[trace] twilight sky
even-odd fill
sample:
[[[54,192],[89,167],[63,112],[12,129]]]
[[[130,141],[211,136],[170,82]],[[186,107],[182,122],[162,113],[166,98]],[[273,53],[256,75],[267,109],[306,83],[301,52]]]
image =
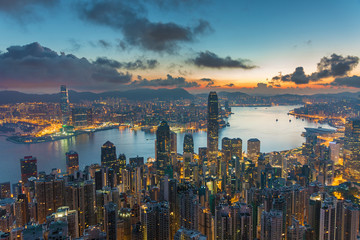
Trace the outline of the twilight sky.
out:
[[[96,91],[123,90],[142,87],[156,88],[161,87],[183,87],[192,92],[226,89],[228,91],[241,91],[249,93],[294,93],[303,94],[326,92],[359,91],[360,85],[360,68],[358,63],[360,54],[360,0],[311,0],[296,1],[282,0],[272,1],[256,0],[79,0],[1,0],[0,5],[0,90],[18,90],[26,92],[58,92],[60,84],[65,84],[71,89],[82,91]]]

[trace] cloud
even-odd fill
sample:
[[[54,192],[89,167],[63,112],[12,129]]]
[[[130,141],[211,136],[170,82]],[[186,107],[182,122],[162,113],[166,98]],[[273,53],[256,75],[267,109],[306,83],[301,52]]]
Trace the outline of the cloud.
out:
[[[172,22],[162,23],[164,22],[151,22],[145,15],[146,11],[145,6],[137,1],[127,1],[129,2],[112,0],[107,1],[97,0],[93,0],[89,1],[83,2],[77,4],[78,10],[82,18],[85,20],[93,23],[110,27],[121,32],[126,43],[133,46],[137,46],[145,50],[160,52],[174,53],[180,48],[180,43],[191,42],[195,40],[197,36],[205,33],[211,29],[209,23],[204,20],[199,20],[197,24],[191,27],[189,26],[182,26]]]
[[[194,64],[199,67],[218,68],[233,68],[248,69],[252,69],[256,67],[257,66],[251,65],[249,60],[243,59],[232,59],[232,58],[228,56],[229,57],[222,58],[217,55],[216,54],[209,51],[205,51],[207,52],[199,52],[197,56],[193,59],[189,59],[188,62],[190,62]]]
[[[180,7],[191,7],[191,8],[197,5],[204,3],[209,2],[209,0],[153,0],[149,2],[151,2],[155,4],[161,8],[163,8],[167,10],[176,10]]]
[[[332,77],[336,77],[345,76],[356,67],[359,62],[359,58],[355,56],[348,56],[344,57],[340,55],[333,54],[329,57],[323,57],[317,65],[317,71],[309,75],[305,74],[303,67],[297,67],[294,72],[294,73],[281,76],[277,76],[273,77],[269,83],[273,85],[278,85],[282,82],[293,82],[296,84],[306,84],[310,82],[315,82],[325,78]]]
[[[61,1],[59,0],[1,0],[0,3],[0,12],[2,12],[14,18],[15,18],[25,24],[24,20],[26,17],[27,21],[31,16],[33,20],[38,18],[40,14],[35,14],[36,10],[40,7],[45,8],[51,7],[59,3]]]
[[[84,89],[93,89],[117,88],[119,84],[124,84],[130,82],[132,77],[129,73],[118,72],[116,68],[109,65],[103,65],[92,62],[84,58],[79,58],[71,54],[67,54],[63,53],[59,54],[52,50],[42,46],[39,43],[35,42],[30,44],[22,46],[12,46],[0,55],[0,88],[13,88],[24,87],[35,88],[59,86],[61,84],[67,84],[73,87],[78,87]]]
[[[229,87],[230,87],[230,88],[234,86],[234,84],[232,83],[230,83],[223,86]]]
[[[347,74],[353,69],[354,69],[359,62],[359,58],[355,56],[350,56],[344,57],[340,55],[335,54],[331,54],[330,58],[326,57],[323,57],[320,61],[317,66],[317,72],[311,74],[311,80],[315,81],[323,78],[330,77],[334,77],[343,76]]]
[[[102,40],[98,40],[98,45],[103,48],[106,49],[108,49],[112,47],[112,44],[109,42],[105,40],[101,39]]]
[[[133,62],[121,62],[104,57],[100,57],[96,59],[95,63],[99,65],[106,66],[112,68],[121,68],[129,70],[136,70],[140,69],[143,70],[148,69],[152,69],[156,68],[159,64],[159,63],[156,59],[142,60],[139,59]]]
[[[215,83],[214,80],[213,80],[209,78],[204,78],[200,79],[201,81],[206,82],[207,82],[207,85],[204,87],[213,87]]]
[[[196,82],[189,82],[184,79],[186,78],[180,77],[175,77],[175,78],[168,74],[166,78],[167,79],[158,78],[160,79],[154,79],[152,80],[142,79],[139,75],[138,80],[133,81],[130,85],[132,86],[139,87],[181,87],[186,88],[197,87],[201,86]]]
[[[332,82],[329,84],[333,86],[337,86],[341,87],[341,86],[345,87],[349,87],[360,88],[360,76],[355,75],[350,77],[337,78]]]

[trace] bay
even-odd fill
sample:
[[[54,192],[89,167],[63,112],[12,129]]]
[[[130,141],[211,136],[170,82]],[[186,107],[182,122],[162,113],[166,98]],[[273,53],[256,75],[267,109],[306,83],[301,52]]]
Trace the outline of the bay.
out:
[[[33,144],[17,144],[7,141],[5,137],[0,137],[0,165],[1,167],[0,182],[10,181],[12,183],[17,182],[20,178],[20,159],[28,155],[35,156],[38,160],[38,171],[46,171],[48,174],[54,167],[65,171],[65,153],[72,149],[79,153],[80,170],[93,163],[100,163],[101,146],[108,140],[114,143],[117,149],[117,154],[124,153],[127,158],[139,156],[146,158],[155,156],[155,134],[141,131],[136,131],[129,129],[113,129],[89,134],[81,135],[68,139],[58,141]],[[219,148],[221,148],[221,141],[222,137],[237,138],[243,139],[243,151],[246,151],[247,144],[246,143],[249,138],[258,138],[261,142],[261,151],[266,152],[286,150],[302,146],[304,139],[300,134],[305,131],[304,127],[320,127],[332,128],[325,124],[320,124],[306,120],[298,119],[286,113],[298,106],[275,106],[273,107],[232,107],[233,114],[228,119],[230,126],[220,130],[219,135]],[[206,147],[206,139],[207,133],[203,131],[193,133],[195,151],[197,152],[199,147]],[[177,133],[178,152],[182,153],[182,146],[185,133]]]

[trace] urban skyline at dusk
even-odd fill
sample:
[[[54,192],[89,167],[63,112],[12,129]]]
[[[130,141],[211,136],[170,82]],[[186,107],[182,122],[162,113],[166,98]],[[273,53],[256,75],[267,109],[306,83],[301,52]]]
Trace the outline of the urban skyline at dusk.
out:
[[[356,91],[360,85],[358,60],[360,36],[356,30],[359,26],[357,13],[360,8],[358,1],[304,1],[293,4],[286,1],[228,1],[224,3],[210,0],[186,1],[173,0],[169,1],[156,0],[150,1],[70,1],[54,0],[50,1],[5,1],[0,4],[0,26],[5,37],[0,43],[0,89],[5,90],[15,90],[38,93],[55,93],[60,84],[66,84],[69,89],[80,91],[97,91],[122,90],[138,88],[181,87],[193,92],[205,92],[212,89],[260,94],[276,94],[285,93],[308,94],[333,92]]]
[[[0,0],[0,159],[0,240],[360,240],[360,31],[360,0],[278,1],[250,0]]]

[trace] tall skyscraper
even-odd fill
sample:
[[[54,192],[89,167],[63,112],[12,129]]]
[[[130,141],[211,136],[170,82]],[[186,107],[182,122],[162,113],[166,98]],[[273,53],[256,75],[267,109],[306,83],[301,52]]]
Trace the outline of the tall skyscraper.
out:
[[[65,85],[61,85],[60,89],[61,99],[60,105],[62,116],[62,124],[64,125],[68,125],[69,123],[69,117],[70,113],[69,102],[68,93],[67,89]]]
[[[248,140],[247,145],[247,157],[253,161],[257,159],[260,152],[260,140],[256,138],[252,138]]]
[[[166,121],[162,121],[158,127],[156,133],[156,161],[157,173],[160,178],[164,176],[165,174],[165,169],[169,166],[170,162],[170,152],[171,148],[170,137],[170,130],[169,126]]]
[[[192,134],[188,133],[184,136],[183,150],[183,154],[184,170],[185,180],[187,180],[187,182],[190,178],[190,168],[189,164],[193,161],[194,145]]]
[[[207,126],[207,146],[208,164],[216,164],[218,152],[218,134],[219,130],[218,115],[218,107],[219,109],[218,102],[218,98],[216,92],[210,92],[209,96],[208,97],[208,105]]]
[[[26,156],[22,159],[20,159],[21,171],[21,179],[23,183],[24,184],[28,182],[28,178],[33,177],[37,178],[37,159],[34,157],[30,156]]]
[[[351,181],[356,181],[360,180],[360,119],[350,119],[346,121],[345,129],[344,148],[343,152],[344,158],[344,174],[345,178]]]
[[[116,148],[114,144],[112,142],[108,141],[106,143],[105,142],[101,148],[101,165],[102,167],[106,167],[116,169],[118,162],[116,152]]]
[[[177,134],[175,132],[171,131],[170,132],[170,149],[171,159],[171,163],[172,165],[176,165],[177,163]]]
[[[73,174],[77,171],[79,170],[79,160],[78,153],[74,151],[70,151],[66,153],[66,166],[67,172],[69,175]]]

